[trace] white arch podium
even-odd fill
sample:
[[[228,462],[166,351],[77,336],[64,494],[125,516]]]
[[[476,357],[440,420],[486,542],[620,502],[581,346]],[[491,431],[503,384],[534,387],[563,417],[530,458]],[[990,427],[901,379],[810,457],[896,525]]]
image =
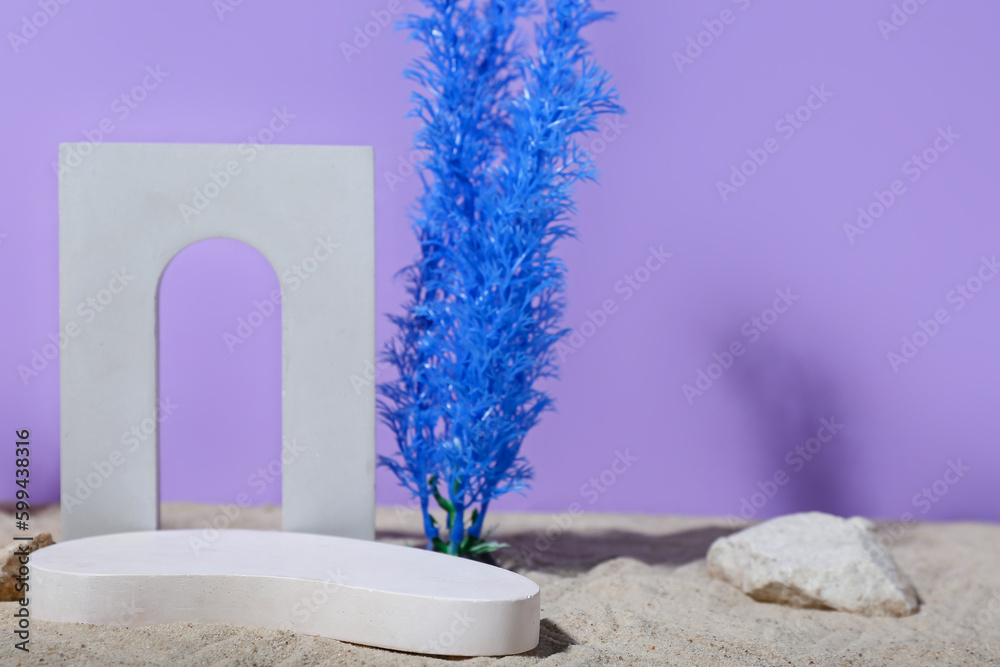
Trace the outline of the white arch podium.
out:
[[[373,385],[356,388],[349,379],[374,362],[374,222],[372,149],[364,147],[143,144],[62,144],[60,184],[60,330],[67,342],[61,353],[61,491],[64,540],[117,532],[157,530],[159,514],[157,412],[157,295],[160,278],[171,259],[186,246],[209,237],[230,237],[247,243],[265,255],[282,282],[282,442],[296,442],[297,455],[282,462],[282,527],[287,530],[370,539],[374,537],[375,402]]]
[[[32,615],[43,620],[113,625],[145,625],[182,622],[226,623],[291,630],[394,649],[455,656],[500,655],[528,651],[538,643],[540,608],[539,586],[518,574],[440,554],[373,542],[374,534],[375,388],[350,382],[374,364],[374,269],[373,156],[370,148],[144,144],[62,145],[61,163],[69,166],[60,176],[60,324],[67,341],[61,353],[61,451],[63,540],[32,555]],[[157,352],[157,295],[160,278],[169,261],[187,245],[210,237],[230,237],[249,243],[269,260],[282,282],[282,435],[299,450],[282,464],[282,537],[262,531],[222,530],[206,545],[201,531],[158,531]],[[302,613],[302,599],[315,601],[315,612]]]

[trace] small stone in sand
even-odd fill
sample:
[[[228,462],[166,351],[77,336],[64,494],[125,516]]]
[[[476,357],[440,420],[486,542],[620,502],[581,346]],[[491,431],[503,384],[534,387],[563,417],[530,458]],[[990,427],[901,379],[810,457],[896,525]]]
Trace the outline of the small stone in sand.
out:
[[[23,593],[16,590],[18,572],[21,565],[20,557],[26,550],[29,554],[39,549],[54,544],[51,534],[44,532],[39,534],[29,541],[18,541],[0,551],[0,601],[15,601],[21,599]]]
[[[846,519],[818,512],[809,512],[779,517],[715,541],[707,554],[707,565],[710,576],[727,581],[758,601],[778,603],[796,607],[830,609],[872,616],[905,616],[915,613],[919,607],[916,591],[888,552],[879,545],[874,524],[861,517]]]

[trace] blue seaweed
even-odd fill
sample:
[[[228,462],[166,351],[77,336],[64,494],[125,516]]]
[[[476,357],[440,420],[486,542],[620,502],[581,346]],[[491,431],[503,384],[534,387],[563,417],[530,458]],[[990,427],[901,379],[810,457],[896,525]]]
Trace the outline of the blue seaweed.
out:
[[[580,30],[611,15],[594,9],[592,0],[547,0],[543,8],[532,0],[421,0],[427,14],[407,16],[401,24],[426,50],[404,73],[418,86],[411,115],[423,121],[414,141],[423,158],[417,166],[424,187],[411,219],[420,247],[418,259],[402,271],[409,295],[402,314],[389,317],[398,329],[381,354],[396,376],[380,385],[379,415],[395,436],[397,452],[379,458],[420,503],[428,549],[475,558],[501,545],[484,541],[483,528],[490,502],[502,495],[526,490],[533,471],[520,452],[526,434],[554,404],[551,396],[537,387],[540,380],[557,377],[555,345],[568,331],[562,324],[567,269],[555,253],[558,242],[576,235],[569,219],[575,211],[574,188],[577,182],[596,179],[593,157],[579,142],[580,136],[597,129],[601,115],[623,112],[608,73],[597,64]],[[443,531],[429,512],[432,498],[449,513]],[[535,51],[530,55],[520,27],[534,21]]]

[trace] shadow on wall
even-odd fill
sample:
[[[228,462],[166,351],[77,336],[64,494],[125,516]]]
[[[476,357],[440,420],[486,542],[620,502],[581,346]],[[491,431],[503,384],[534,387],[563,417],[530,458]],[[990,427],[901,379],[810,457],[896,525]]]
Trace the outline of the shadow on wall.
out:
[[[850,426],[853,412],[846,406],[838,378],[819,360],[819,355],[800,356],[776,337],[762,342],[733,369],[733,390],[749,411],[758,431],[747,438],[759,452],[760,467],[755,472],[758,478],[743,485],[747,493],[738,500],[740,519],[759,519],[799,511],[821,511],[843,516],[854,514],[858,507],[852,481],[857,478],[857,458],[852,446]]]

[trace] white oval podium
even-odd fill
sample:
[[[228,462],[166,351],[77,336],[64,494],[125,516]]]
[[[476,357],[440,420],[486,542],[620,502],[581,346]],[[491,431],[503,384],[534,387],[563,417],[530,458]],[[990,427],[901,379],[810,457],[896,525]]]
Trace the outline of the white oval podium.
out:
[[[31,556],[31,612],[34,618],[50,621],[136,626],[186,622],[231,624],[313,634],[349,642],[410,652],[457,656],[510,655],[530,650],[538,644],[540,609],[539,587],[531,580],[500,568],[414,548],[346,538],[290,532],[171,530],[116,534],[72,540],[39,550]]]

